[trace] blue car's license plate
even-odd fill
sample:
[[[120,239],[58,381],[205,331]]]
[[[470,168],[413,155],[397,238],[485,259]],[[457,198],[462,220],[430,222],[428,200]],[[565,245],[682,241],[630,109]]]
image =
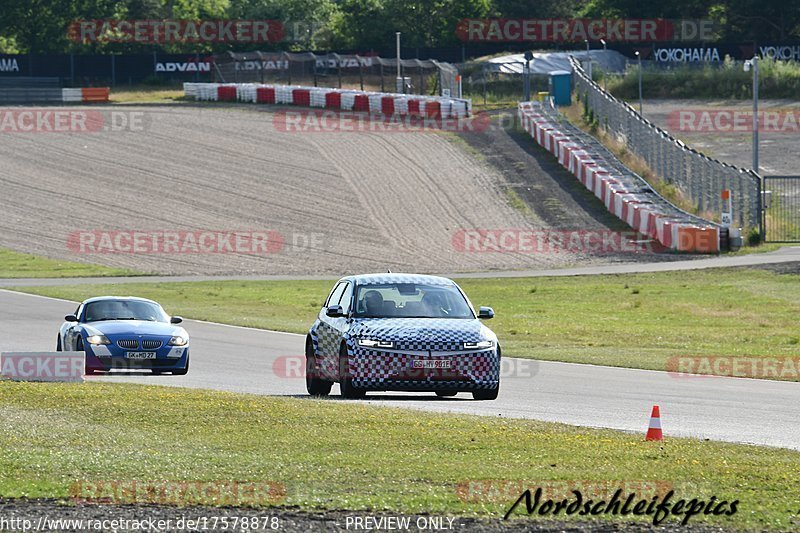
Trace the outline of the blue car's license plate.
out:
[[[156,359],[156,352],[127,352],[126,357],[130,359]]]

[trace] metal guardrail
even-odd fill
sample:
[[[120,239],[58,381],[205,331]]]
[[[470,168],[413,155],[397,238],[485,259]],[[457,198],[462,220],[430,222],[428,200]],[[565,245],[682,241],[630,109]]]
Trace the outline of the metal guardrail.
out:
[[[575,75],[573,79],[574,87],[580,98],[585,99],[599,125],[626,144],[627,149],[644,160],[653,171],[666,183],[675,185],[702,213],[709,213],[718,218],[723,208],[722,191],[726,189],[731,191],[734,210],[734,223],[746,229],[761,228],[761,177],[751,169],[739,168],[709,157],[685,144],[643,117],[629,105],[617,99],[589,79],[578,60],[570,56],[570,61]]]
[[[63,94],[61,88],[24,88],[20,87],[14,88],[4,87],[0,87],[0,103],[11,104],[46,103],[57,102],[59,103],[63,101]]]

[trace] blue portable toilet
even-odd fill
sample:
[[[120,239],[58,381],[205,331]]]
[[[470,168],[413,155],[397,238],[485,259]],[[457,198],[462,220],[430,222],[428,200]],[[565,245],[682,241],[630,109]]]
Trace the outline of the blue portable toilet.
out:
[[[550,94],[554,99],[555,105],[563,105],[567,106],[571,105],[571,72],[563,70],[556,70],[549,73],[550,78],[549,83]]]

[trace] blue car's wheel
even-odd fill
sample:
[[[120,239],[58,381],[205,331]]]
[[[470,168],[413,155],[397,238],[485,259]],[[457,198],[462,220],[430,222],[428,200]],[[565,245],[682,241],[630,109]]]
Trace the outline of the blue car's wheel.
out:
[[[82,337],[78,337],[76,344],[76,351],[84,351],[86,355],[85,356],[86,361],[85,370],[85,375],[92,375],[96,372],[104,369],[101,368],[97,368],[89,366],[89,360],[90,354],[84,350],[83,340]]]
[[[341,395],[342,397],[351,399],[362,398],[366,395],[366,390],[354,387],[350,376],[347,349],[346,345],[342,344],[339,355],[339,379]]]

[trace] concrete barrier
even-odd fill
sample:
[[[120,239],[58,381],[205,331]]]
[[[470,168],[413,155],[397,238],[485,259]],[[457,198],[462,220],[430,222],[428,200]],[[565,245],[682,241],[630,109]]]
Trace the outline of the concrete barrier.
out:
[[[714,223],[682,211],[659,195],[640,177],[625,167],[597,141],[568,123],[545,103],[533,102],[523,102],[518,105],[518,115],[523,128],[540,145],[547,150],[615,215],[637,231],[650,237],[669,249],[686,252],[715,253],[720,252],[720,227]]]
[[[406,115],[435,118],[463,118],[471,116],[472,112],[471,100],[445,97],[359,91],[345,89],[293,86],[250,84],[184,83],[184,95],[197,101],[235,101],[251,103],[270,103],[308,107],[324,107],[330,109],[349,110],[392,116],[402,116]]]

